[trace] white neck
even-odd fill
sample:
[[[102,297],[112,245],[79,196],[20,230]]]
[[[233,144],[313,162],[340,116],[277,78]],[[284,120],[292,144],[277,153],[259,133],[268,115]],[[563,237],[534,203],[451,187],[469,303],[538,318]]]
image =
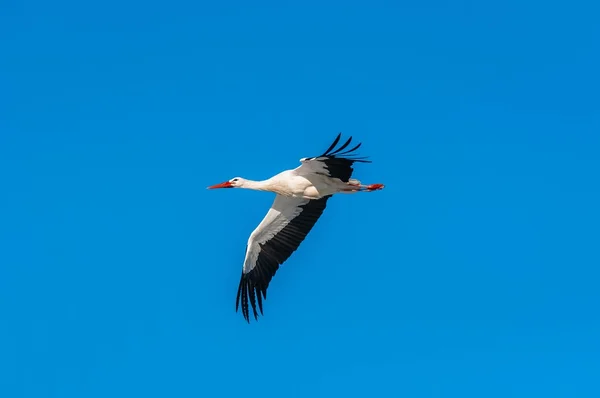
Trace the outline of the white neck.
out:
[[[241,188],[262,191],[271,191],[271,180],[255,181],[246,179],[241,187]]]

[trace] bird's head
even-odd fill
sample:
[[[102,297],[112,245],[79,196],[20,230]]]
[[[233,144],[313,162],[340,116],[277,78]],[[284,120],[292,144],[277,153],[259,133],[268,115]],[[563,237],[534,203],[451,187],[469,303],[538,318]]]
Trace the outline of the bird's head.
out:
[[[234,188],[241,187],[243,186],[245,181],[242,177],[236,177],[229,180],[219,184],[213,185],[208,187],[208,189],[227,188]]]

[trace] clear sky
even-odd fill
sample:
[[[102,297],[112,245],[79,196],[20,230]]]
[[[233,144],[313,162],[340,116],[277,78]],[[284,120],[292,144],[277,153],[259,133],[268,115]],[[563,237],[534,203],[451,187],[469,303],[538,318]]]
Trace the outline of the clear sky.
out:
[[[163,397],[600,397],[599,243],[600,239],[600,44],[599,7],[592,2],[519,1],[485,2],[448,1],[390,2],[302,2],[303,6],[241,2],[53,1],[2,1],[0,19],[0,396],[4,398]],[[271,282],[263,319],[248,325],[234,307],[246,240],[272,203],[272,194],[239,190],[207,191],[205,187],[236,176],[264,179],[326,149],[338,132],[354,136],[374,163],[356,167],[355,177],[367,183],[386,183],[384,192],[334,197],[316,227]]]

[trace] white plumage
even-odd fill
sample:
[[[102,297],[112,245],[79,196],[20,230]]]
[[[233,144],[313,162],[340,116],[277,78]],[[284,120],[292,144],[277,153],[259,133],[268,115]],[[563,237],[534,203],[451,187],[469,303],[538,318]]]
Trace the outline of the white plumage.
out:
[[[360,181],[350,178],[353,171],[352,165],[356,162],[369,163],[363,158],[354,156],[353,152],[360,148],[360,143],[351,149],[344,151],[351,143],[352,137],[334,151],[341,138],[340,133],[326,152],[319,156],[300,159],[301,165],[295,169],[284,171],[264,181],[254,181],[237,177],[222,183],[208,187],[209,189],[224,188],[241,188],[273,192],[277,194],[272,206],[265,217],[249,237],[236,300],[236,312],[241,304],[243,316],[249,323],[249,301],[255,318],[258,319],[257,304],[259,312],[263,313],[263,301],[266,297],[267,288],[272,278],[278,269],[299,246],[324,211],[328,200],[333,194],[367,192],[383,189],[384,184],[361,185]]]

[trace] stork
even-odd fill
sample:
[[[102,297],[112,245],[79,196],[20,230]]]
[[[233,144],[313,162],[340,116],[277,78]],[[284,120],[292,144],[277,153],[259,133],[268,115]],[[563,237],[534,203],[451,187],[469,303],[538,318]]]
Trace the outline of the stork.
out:
[[[366,158],[356,156],[355,151],[360,147],[361,143],[348,150],[344,150],[351,144],[352,136],[336,149],[341,137],[341,132],[322,155],[300,159],[301,165],[294,169],[284,171],[266,180],[257,181],[236,177],[222,183],[210,186],[207,189],[228,188],[240,188],[273,192],[277,195],[270,209],[262,221],[251,234],[247,243],[241,277],[236,298],[236,313],[241,303],[242,313],[246,321],[250,323],[249,302],[255,319],[258,320],[257,303],[259,312],[263,315],[263,301],[266,297],[267,289],[271,280],[279,268],[300,245],[320,217],[332,195],[340,193],[347,194],[376,191],[384,188],[383,184],[362,185],[360,181],[351,178],[354,163],[371,163]]]

